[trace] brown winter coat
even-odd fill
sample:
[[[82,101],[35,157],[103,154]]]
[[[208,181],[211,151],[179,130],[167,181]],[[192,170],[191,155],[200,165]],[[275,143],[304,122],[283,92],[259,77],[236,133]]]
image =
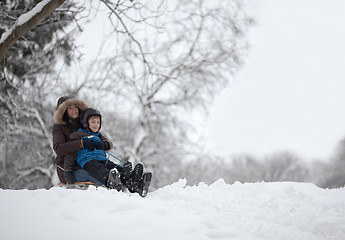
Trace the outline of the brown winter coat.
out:
[[[56,154],[56,158],[57,172],[59,179],[61,183],[65,183],[64,173],[63,172],[64,160],[64,156],[68,154],[76,153],[81,149],[80,140],[69,141],[69,137],[71,133],[77,130],[81,127],[80,122],[78,117],[75,121],[71,120],[72,119],[67,120],[64,116],[68,106],[74,103],[78,107],[80,112],[88,108],[88,105],[84,101],[77,99],[73,98],[66,101],[61,104],[58,108],[55,113],[54,120],[54,124],[52,132],[53,138],[53,147]],[[76,164],[74,169],[80,168]]]

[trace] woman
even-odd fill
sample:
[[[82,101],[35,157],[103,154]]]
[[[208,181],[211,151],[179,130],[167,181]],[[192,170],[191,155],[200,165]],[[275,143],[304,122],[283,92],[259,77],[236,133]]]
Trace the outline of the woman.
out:
[[[54,124],[52,132],[53,138],[53,147],[56,154],[57,175],[61,183],[67,183],[66,179],[70,183],[77,181],[92,181],[99,185],[103,184],[94,178],[87,172],[75,164],[73,172],[69,171],[64,171],[64,158],[66,155],[76,153],[80,150],[85,146],[97,148],[99,146],[90,146],[94,144],[91,140],[85,144],[85,139],[83,145],[80,140],[69,141],[69,137],[71,133],[78,130],[81,126],[80,122],[79,117],[80,112],[85,110],[89,107],[84,101],[77,99],[73,96],[69,95],[70,96],[64,96],[59,99],[57,103],[57,109],[55,113],[54,120]],[[103,150],[108,150],[112,148],[112,143],[109,141],[105,141],[103,146],[105,146]]]

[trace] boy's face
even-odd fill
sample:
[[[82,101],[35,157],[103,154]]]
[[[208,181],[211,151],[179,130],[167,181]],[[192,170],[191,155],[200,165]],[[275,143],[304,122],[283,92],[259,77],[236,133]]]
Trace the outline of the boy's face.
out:
[[[91,116],[88,121],[89,127],[91,131],[95,133],[98,132],[98,131],[100,127],[100,117],[98,116]]]

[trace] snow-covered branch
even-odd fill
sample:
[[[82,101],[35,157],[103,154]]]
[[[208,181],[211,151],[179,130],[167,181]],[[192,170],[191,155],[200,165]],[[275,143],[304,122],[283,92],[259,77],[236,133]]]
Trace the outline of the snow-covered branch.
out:
[[[44,0],[39,3],[30,11],[26,13],[19,17],[13,26],[1,35],[0,42],[0,62],[1,62],[8,49],[15,44],[15,42],[49,15],[58,7],[66,1],[64,0]]]

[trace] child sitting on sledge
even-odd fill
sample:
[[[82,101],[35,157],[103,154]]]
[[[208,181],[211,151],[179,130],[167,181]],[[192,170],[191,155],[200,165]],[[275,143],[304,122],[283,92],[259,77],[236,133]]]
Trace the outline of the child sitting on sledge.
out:
[[[105,144],[111,146],[111,142],[103,135],[100,132],[102,120],[102,116],[98,110],[92,108],[88,108],[80,114],[80,119],[82,127],[77,131],[70,134],[70,140],[82,139],[81,140],[82,149],[78,151],[77,158],[75,155],[65,158],[64,167],[67,171],[73,167],[75,159],[77,164],[88,172],[95,178],[104,185],[109,188],[118,190],[119,191],[123,190],[124,186],[128,188],[130,192],[138,192],[142,197],[146,196],[148,188],[150,184],[152,176],[152,173],[143,173],[143,164],[139,163],[136,165],[132,172],[132,165],[130,161],[125,162],[123,166],[118,165],[111,161],[106,157],[106,153],[103,149],[105,148]],[[73,182],[73,178],[71,179],[66,179],[68,183]]]

